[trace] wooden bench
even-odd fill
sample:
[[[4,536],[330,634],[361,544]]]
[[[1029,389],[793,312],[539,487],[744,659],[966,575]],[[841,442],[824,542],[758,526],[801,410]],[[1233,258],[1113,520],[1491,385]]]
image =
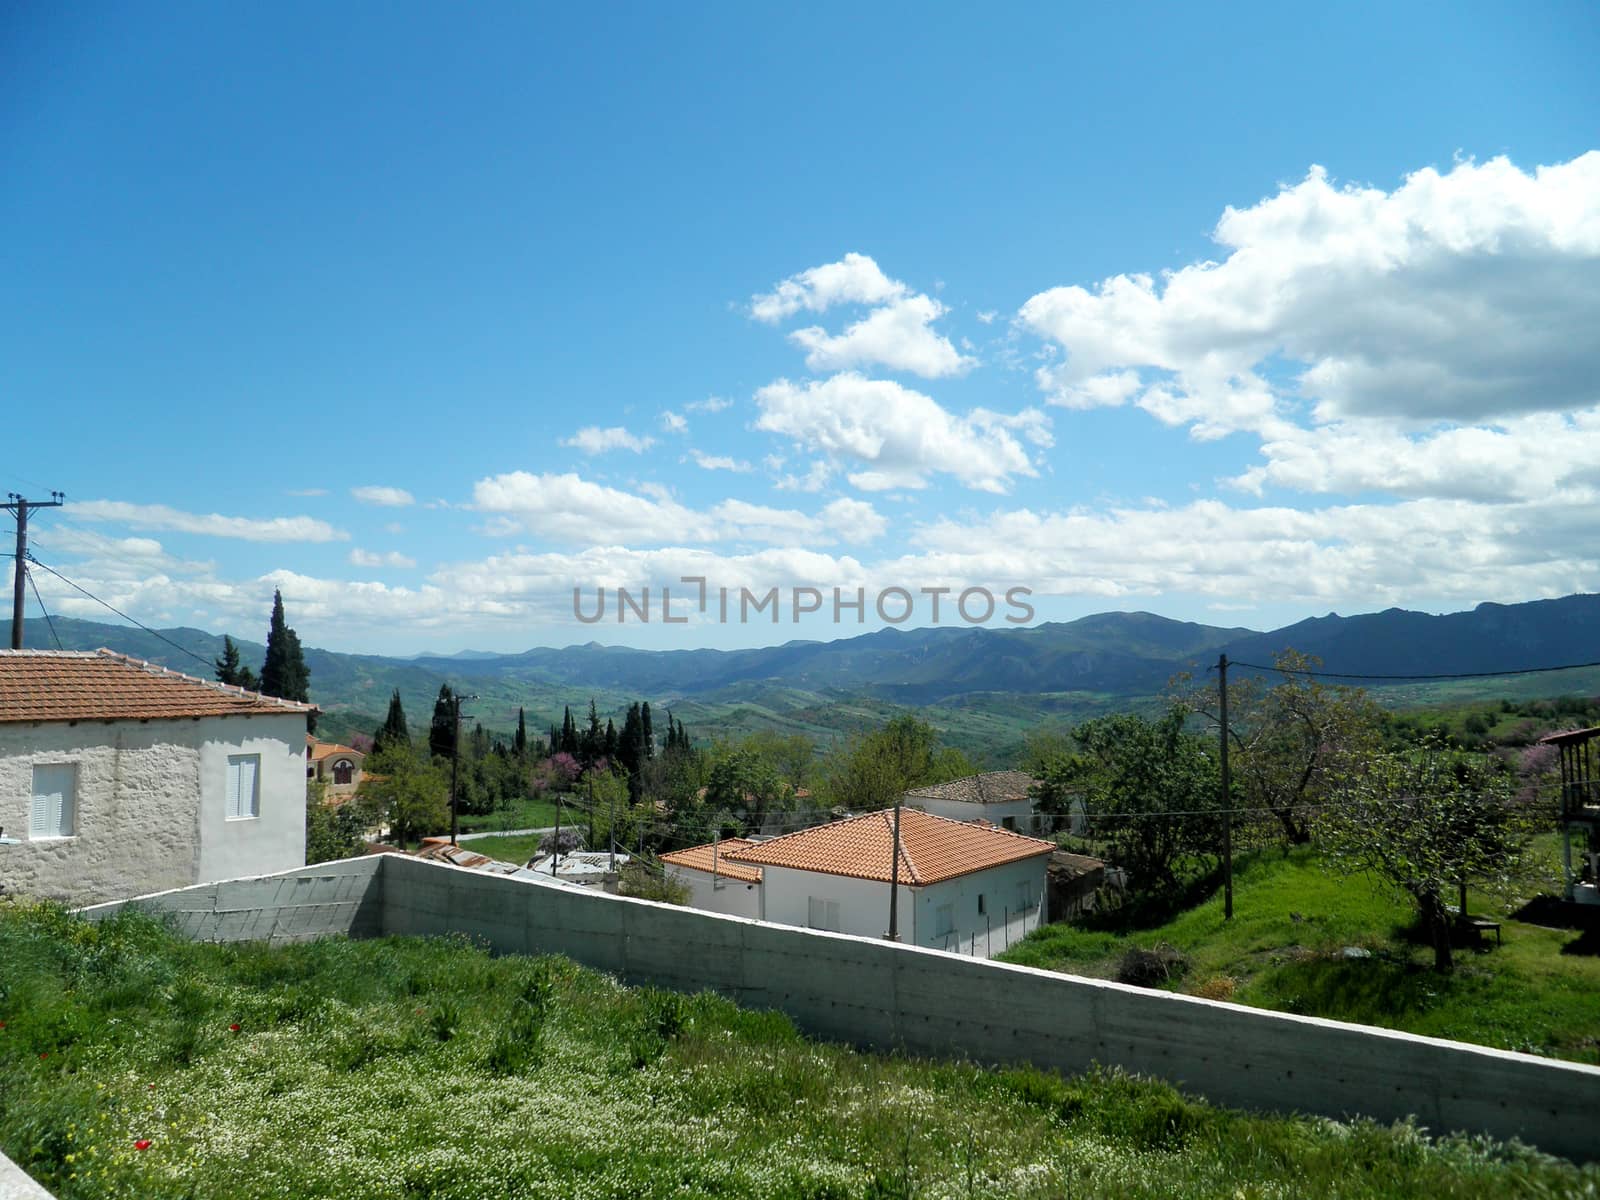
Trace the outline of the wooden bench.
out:
[[[1472,931],[1477,939],[1481,940],[1491,929],[1495,934],[1497,946],[1502,944],[1502,927],[1500,922],[1485,918],[1463,915],[1457,906],[1446,906],[1446,910],[1455,926],[1459,929]]]

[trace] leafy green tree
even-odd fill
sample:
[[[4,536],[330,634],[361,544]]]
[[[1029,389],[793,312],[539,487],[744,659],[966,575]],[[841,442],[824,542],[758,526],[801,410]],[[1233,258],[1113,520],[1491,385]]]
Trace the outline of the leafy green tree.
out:
[[[1133,714],[1120,714],[1089,721],[1073,731],[1074,751],[1055,754],[1042,768],[1037,793],[1041,809],[1063,811],[1073,797],[1083,800],[1086,836],[1107,843],[1111,860],[1127,869],[1136,887],[1144,893],[1168,892],[1180,883],[1178,868],[1183,861],[1214,859],[1219,843],[1220,780],[1216,760],[1203,739],[1184,731],[1186,712],[1176,704],[1155,722]]]
[[[365,847],[367,825],[372,822],[366,806],[354,798],[339,805],[329,806],[325,800],[325,785],[319,780],[307,787],[306,838],[306,863],[313,864],[361,855]]]
[[[937,734],[930,724],[907,713],[891,719],[883,728],[835,749],[822,767],[822,789],[830,804],[853,810],[871,810],[892,806],[906,790],[956,779],[975,773],[974,765],[957,749],[939,746]]]
[[[1279,678],[1275,685],[1255,675],[1237,675],[1229,679],[1231,775],[1239,787],[1242,808],[1270,815],[1287,843],[1303,844],[1311,838],[1311,813],[1324,801],[1348,764],[1377,751],[1382,740],[1382,712],[1362,688],[1323,685],[1312,673],[1321,661],[1291,649],[1274,656]],[[1181,698],[1188,707],[1216,722],[1219,711],[1215,685],[1190,690]]]
[[[365,766],[366,773],[357,795],[390,826],[390,837],[403,848],[407,843],[446,830],[449,823],[448,795],[449,785],[448,771],[409,746],[393,744],[367,758]]]
[[[732,815],[746,831],[759,833],[769,818],[783,812],[786,788],[771,764],[751,750],[730,748],[715,757],[708,772],[704,805],[712,812]]]
[[[395,688],[392,693],[384,723],[375,733],[373,749],[375,753],[391,745],[411,746],[411,736],[403,708],[399,689]]]
[[[1496,760],[1452,750],[1436,740],[1415,750],[1371,754],[1352,764],[1337,786],[1336,796],[1317,822],[1317,837],[1331,865],[1345,873],[1364,873],[1405,893],[1416,906],[1418,921],[1434,949],[1436,971],[1449,972],[1453,967],[1448,897],[1467,881],[1512,878],[1538,822],[1535,810],[1515,803],[1513,778]]]
[[[437,758],[450,758],[455,755],[457,743],[456,712],[454,693],[449,684],[445,683],[441,686],[434,708],[430,725],[429,744],[430,753]]]
[[[275,589],[264,660],[259,681],[259,688],[262,694],[299,702],[309,702],[309,673],[298,636],[294,630],[287,626],[281,592]]]

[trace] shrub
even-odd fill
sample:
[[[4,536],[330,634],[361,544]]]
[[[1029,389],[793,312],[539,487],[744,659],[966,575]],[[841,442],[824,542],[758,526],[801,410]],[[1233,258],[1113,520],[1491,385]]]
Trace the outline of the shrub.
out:
[[[1158,987],[1183,974],[1187,969],[1188,963],[1182,954],[1169,944],[1163,943],[1152,949],[1131,948],[1125,953],[1119,965],[1116,978],[1120,982],[1142,987]]]

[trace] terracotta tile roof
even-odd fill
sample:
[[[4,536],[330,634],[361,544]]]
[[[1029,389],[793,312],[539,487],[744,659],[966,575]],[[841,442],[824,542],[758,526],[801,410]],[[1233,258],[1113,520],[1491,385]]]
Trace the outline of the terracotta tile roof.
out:
[[[731,853],[758,844],[744,838],[727,838],[716,844],[710,843],[661,854],[661,861],[711,874],[713,870],[713,858],[714,846],[717,859],[716,874],[747,883],[759,883],[762,877],[760,869],[728,860]]]
[[[981,804],[1003,803],[1029,799],[1029,790],[1035,780],[1024,771],[998,771],[985,773],[907,791],[904,796],[913,801],[920,799],[939,799]]]
[[[316,711],[313,705],[284,701],[174,671],[102,648],[97,651],[0,650],[0,722],[175,719],[210,716]]]
[[[993,867],[1053,853],[1055,844],[991,826],[958,821],[902,807],[899,853],[899,880],[920,887]],[[893,809],[865,814],[768,840],[728,855],[742,862],[806,870],[885,882],[890,882]]]
[[[340,754],[360,758],[366,757],[361,752],[343,744],[323,742],[308,738],[307,752],[312,761],[317,761]]]

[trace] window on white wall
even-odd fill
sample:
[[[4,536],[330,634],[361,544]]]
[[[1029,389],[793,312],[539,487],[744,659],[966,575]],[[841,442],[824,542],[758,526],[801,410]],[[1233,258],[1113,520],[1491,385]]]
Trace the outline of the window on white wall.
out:
[[[42,764],[34,766],[29,831],[31,839],[69,837],[75,834],[75,799],[76,765],[69,764]]]
[[[226,802],[226,815],[229,820],[255,818],[259,816],[259,777],[260,755],[231,755],[227,763]]]
[[[840,931],[840,908],[838,900],[831,900],[810,895],[808,899],[808,928],[836,931]]]

